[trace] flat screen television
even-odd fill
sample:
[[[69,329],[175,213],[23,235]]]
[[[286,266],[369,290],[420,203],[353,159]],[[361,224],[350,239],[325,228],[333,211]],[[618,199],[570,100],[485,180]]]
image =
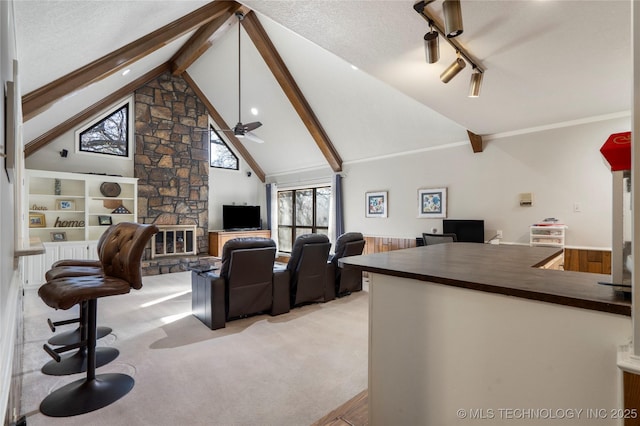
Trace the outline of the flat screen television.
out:
[[[455,233],[457,237],[457,242],[471,242],[484,243],[484,220],[469,220],[447,219],[443,219],[443,233]]]
[[[256,230],[261,228],[260,206],[234,205],[222,205],[223,230]]]

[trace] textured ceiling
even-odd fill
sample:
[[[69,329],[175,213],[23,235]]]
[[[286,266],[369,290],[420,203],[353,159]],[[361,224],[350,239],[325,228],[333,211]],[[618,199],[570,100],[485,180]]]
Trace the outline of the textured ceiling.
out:
[[[426,22],[412,9],[413,1],[264,1],[242,1],[254,10],[343,160],[351,162],[427,149],[454,143],[467,143],[466,128],[483,136],[605,115],[629,113],[631,100],[630,1],[520,0],[516,1],[462,0],[465,30],[458,40],[487,67],[480,98],[467,98],[471,66],[446,85],[437,76],[455,58],[454,51],[441,39],[441,60],[432,66],[425,63],[422,37],[427,30]],[[15,2],[22,89],[27,93],[106,54],[204,5],[204,1],[34,1]],[[266,144],[245,143],[248,150],[268,175],[329,166],[250,41],[243,31],[242,46],[242,121],[260,120],[264,125],[255,132]],[[237,33],[234,27],[187,70],[230,126],[238,122]],[[171,57],[185,40],[186,36],[138,62],[125,79],[118,73],[65,99],[25,124],[25,140],[29,141]],[[441,17],[441,0],[437,0],[428,9]],[[260,109],[257,118],[248,113],[251,106]]]

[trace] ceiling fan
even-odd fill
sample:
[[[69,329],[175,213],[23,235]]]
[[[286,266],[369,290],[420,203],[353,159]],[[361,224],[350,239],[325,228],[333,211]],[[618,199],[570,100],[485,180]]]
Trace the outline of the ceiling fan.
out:
[[[235,16],[238,18],[238,123],[231,129],[221,129],[222,132],[231,132],[238,138],[245,138],[258,143],[263,143],[264,141],[251,132],[263,125],[259,121],[243,124],[241,118],[241,44],[240,40],[241,36],[241,22],[244,18],[244,15],[240,12],[236,12]]]

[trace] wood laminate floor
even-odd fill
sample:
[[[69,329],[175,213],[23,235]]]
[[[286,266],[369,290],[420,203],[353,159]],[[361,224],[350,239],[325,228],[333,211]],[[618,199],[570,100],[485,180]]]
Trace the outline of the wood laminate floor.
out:
[[[313,424],[312,426],[368,426],[368,390],[366,389],[353,398],[331,412]]]

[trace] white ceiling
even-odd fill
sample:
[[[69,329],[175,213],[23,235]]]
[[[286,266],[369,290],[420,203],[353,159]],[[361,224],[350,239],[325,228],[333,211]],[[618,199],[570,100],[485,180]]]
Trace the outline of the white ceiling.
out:
[[[422,39],[428,24],[412,8],[414,0],[366,1],[297,1],[251,0],[241,2],[254,10],[344,162],[351,162],[456,143],[468,143],[466,128],[483,136],[627,112],[631,109],[632,70],[631,65],[630,0],[569,1],[565,0],[461,0],[465,32],[457,39],[482,63],[486,70],[480,98],[467,98],[471,66],[446,85],[439,81],[439,73],[456,58],[453,49],[440,39],[441,60],[432,66],[425,63]],[[27,93],[106,54],[202,6],[206,1],[53,1],[15,1],[22,90]],[[268,175],[329,166],[243,30],[242,35],[242,122],[260,120],[264,125],[255,131],[265,144],[245,143],[248,150]],[[237,77],[237,30],[233,28],[187,70],[230,126],[238,122]],[[187,35],[138,62],[126,78],[117,73],[65,99],[24,125],[26,143],[171,57],[187,39]],[[427,7],[442,20],[440,0]],[[255,106],[260,110],[258,117],[251,116],[249,109]]]

